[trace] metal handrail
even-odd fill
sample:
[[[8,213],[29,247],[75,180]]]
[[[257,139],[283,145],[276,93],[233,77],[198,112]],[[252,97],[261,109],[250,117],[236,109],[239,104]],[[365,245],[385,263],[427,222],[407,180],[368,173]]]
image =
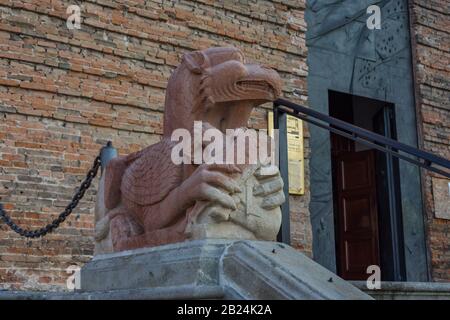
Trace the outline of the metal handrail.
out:
[[[279,99],[274,102],[273,108],[274,112],[274,128],[280,130],[279,141],[279,162],[280,172],[284,181],[284,186],[283,190],[287,200],[289,196],[288,150],[286,119],[286,115],[290,115],[349,139],[363,144],[428,170],[444,176],[450,179],[450,161],[444,158],[405,144],[335,118],[294,103],[284,99]],[[289,201],[285,201],[281,206],[282,216],[282,223],[278,237],[278,241],[288,244],[290,244],[290,214]]]
[[[274,110],[278,113],[285,113],[296,117],[315,125],[352,140],[359,142],[383,152],[388,153],[395,157],[409,162],[425,169],[437,173],[450,179],[450,161],[444,158],[405,144],[343,121],[305,107],[284,99],[279,99],[274,102]],[[324,122],[322,123],[316,120]]]

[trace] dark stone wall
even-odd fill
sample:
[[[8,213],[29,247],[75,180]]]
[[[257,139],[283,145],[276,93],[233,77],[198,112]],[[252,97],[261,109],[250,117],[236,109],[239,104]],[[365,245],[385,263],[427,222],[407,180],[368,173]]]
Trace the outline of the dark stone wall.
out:
[[[328,114],[328,91],[333,90],[388,102],[395,104],[397,135],[398,140],[412,146],[418,146],[410,40],[408,6],[406,0],[391,0],[379,1],[369,0],[351,1],[312,0],[307,2],[306,20],[307,28],[308,64],[309,69],[308,82],[309,105],[316,110]],[[313,251],[315,259],[323,265],[332,270],[336,269],[332,193],[329,133],[323,129],[311,127],[311,166],[311,197],[310,208],[313,232]],[[424,231],[424,218],[422,204],[420,170],[413,166],[401,161],[400,172],[405,250],[406,277],[408,281],[424,281],[428,279],[427,260]],[[370,30],[365,23],[370,15],[365,12],[372,3],[381,7],[381,30]]]

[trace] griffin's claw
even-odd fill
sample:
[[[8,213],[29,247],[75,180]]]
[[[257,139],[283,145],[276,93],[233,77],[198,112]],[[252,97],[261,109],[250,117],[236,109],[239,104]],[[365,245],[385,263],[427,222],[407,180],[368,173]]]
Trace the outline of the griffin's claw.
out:
[[[222,206],[228,209],[235,210],[237,209],[237,206],[234,200],[230,195],[229,197],[230,201],[224,200],[218,202],[221,203]]]
[[[253,194],[256,196],[273,194],[278,192],[283,189],[283,185],[284,185],[282,180],[277,178],[273,179],[272,177],[272,179],[262,180],[260,184],[253,187]]]
[[[229,215],[223,212],[219,211],[213,211],[210,215],[214,220],[219,221],[227,221],[229,219]]]
[[[261,185],[257,185],[253,187],[253,193],[255,196],[259,196],[263,194],[264,193],[264,189]]]
[[[279,174],[279,170],[278,167],[271,165],[272,166],[262,167],[258,168],[255,172],[254,174],[256,178],[261,179],[267,178],[275,176]]]
[[[242,173],[242,170],[236,165],[234,165],[233,168],[236,172],[241,173]]]
[[[262,201],[261,207],[268,210],[273,209],[282,205],[285,201],[285,197],[283,193],[279,193],[279,194],[267,198]]]

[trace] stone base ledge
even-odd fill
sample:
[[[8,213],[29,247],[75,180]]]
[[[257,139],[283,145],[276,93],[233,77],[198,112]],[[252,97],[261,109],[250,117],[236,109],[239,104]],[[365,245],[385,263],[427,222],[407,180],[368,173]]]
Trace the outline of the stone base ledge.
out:
[[[291,247],[280,243],[260,241],[206,240],[192,241],[97,256],[81,269],[81,295],[96,292],[106,292],[110,294],[121,291],[120,296],[128,290],[144,290],[160,292],[149,296],[161,298],[181,297],[181,288],[191,288],[185,291],[192,298],[259,299],[372,299],[368,295],[321,266]]]
[[[361,290],[372,296],[374,298],[378,300],[450,300],[450,283],[426,282],[381,282],[381,289],[375,290],[371,290],[367,289],[366,281],[353,281],[352,283]]]
[[[84,292],[78,291],[72,292],[18,291],[7,291],[9,290],[0,291],[0,300],[167,300],[174,299],[178,300],[201,299],[223,299],[224,295],[223,289],[219,286],[180,286],[176,287],[154,288],[135,289],[102,291]]]
[[[289,246],[274,242],[226,240],[196,240],[193,241],[96,256],[81,269],[81,290],[73,292],[32,292],[0,291],[0,299],[90,300],[105,299],[219,299],[343,299],[372,299],[371,297],[318,264],[306,256]]]

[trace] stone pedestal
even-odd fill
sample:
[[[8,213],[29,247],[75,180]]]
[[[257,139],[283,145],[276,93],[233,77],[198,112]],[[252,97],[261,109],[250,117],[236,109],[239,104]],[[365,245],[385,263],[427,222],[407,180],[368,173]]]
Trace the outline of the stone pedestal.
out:
[[[81,269],[81,290],[78,295],[91,298],[114,299],[206,299],[362,299],[372,299],[368,295],[316,263],[290,246],[274,242],[218,240],[198,240],[97,256]]]

